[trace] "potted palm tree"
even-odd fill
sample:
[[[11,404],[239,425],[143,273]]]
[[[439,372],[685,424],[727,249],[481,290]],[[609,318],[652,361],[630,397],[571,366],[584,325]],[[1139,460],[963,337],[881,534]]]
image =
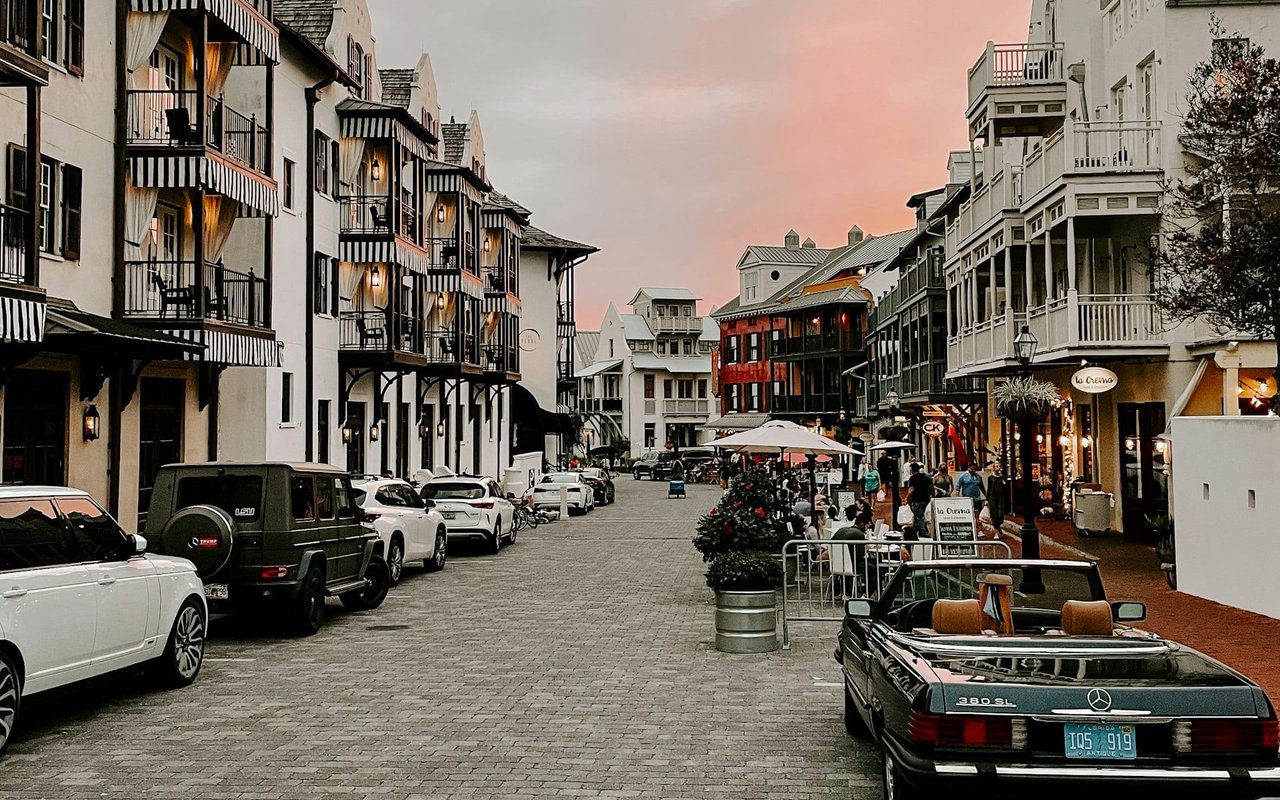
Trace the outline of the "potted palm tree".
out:
[[[707,584],[716,594],[716,648],[722,652],[739,653],[761,653],[776,650],[776,593],[783,580],[783,571],[777,555],[790,536],[787,519],[789,508],[781,496],[776,482],[763,468],[751,468],[735,478],[717,505],[700,519],[693,543],[708,564]]]

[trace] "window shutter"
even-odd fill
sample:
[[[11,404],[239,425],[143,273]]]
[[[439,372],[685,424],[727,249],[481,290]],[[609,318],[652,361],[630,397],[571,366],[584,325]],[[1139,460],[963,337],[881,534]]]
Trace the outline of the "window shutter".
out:
[[[329,171],[331,176],[332,190],[332,196],[336,201],[340,195],[341,174],[340,163],[340,147],[339,142],[335,140],[330,143],[331,158],[330,159]]]
[[[316,192],[323,194],[326,190],[326,183],[325,164],[327,157],[327,137],[318,131],[313,134],[315,151],[313,169],[313,186]]]
[[[324,291],[326,272],[328,265],[328,258],[318,252],[313,254],[312,274],[311,278],[313,289],[313,305],[312,312],[316,314],[323,313],[326,305],[326,300]]]
[[[338,315],[338,273],[340,261],[336,258],[329,260],[329,314],[336,319]]]
[[[11,143],[7,155],[7,169],[8,183],[6,200],[10,207],[29,212],[30,206],[27,190],[27,166],[25,152],[21,146]],[[23,215],[15,215],[12,222],[5,227],[5,242],[11,246],[20,247],[26,240],[26,221]]]
[[[70,73],[79,76],[84,76],[84,0],[66,0],[65,14],[67,31],[66,36],[66,66]]]
[[[62,253],[65,258],[75,260],[80,259],[81,243],[82,171],[78,167],[63,165],[63,230]]]

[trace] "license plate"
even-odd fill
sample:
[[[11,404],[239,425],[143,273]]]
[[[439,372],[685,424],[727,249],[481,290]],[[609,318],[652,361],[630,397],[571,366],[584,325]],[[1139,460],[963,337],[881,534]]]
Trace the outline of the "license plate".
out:
[[[452,520],[456,518],[457,514],[456,512],[449,511],[440,512],[443,519]]]
[[[1132,760],[1136,758],[1136,735],[1134,726],[1119,724],[1065,724],[1064,729],[1065,756],[1069,759]]]
[[[224,600],[229,599],[229,588],[227,584],[205,584],[204,589],[205,595],[207,599],[220,600]]]

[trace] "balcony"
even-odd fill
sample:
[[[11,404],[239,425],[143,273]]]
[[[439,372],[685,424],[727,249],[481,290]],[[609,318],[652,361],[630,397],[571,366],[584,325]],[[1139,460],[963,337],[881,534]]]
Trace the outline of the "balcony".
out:
[[[621,397],[615,398],[580,398],[578,404],[578,410],[583,413],[601,413],[615,415],[620,415],[623,411],[623,401]]]
[[[199,92],[192,90],[166,90],[132,89],[128,91],[128,128],[127,143],[131,146],[165,148],[205,148],[216,152],[238,165],[268,177],[271,169],[270,132],[254,115],[246,115],[227,106],[221,97],[207,97],[203,118],[203,140],[198,119]]]
[[[710,401],[706,399],[665,399],[662,404],[664,416],[705,416],[709,414],[710,408]]]
[[[985,382],[983,378],[967,377],[948,380],[945,376],[947,363],[939,361],[925,362],[903,367],[899,373],[897,390],[904,399],[937,395],[964,394],[979,394],[985,391]]]
[[[1119,122],[1068,122],[1063,128],[1045,140],[1043,146],[1028,157],[1025,165],[1022,190],[1026,199],[1031,200],[1048,188],[1056,186],[1064,177],[1139,174],[1147,174],[1153,181],[1150,191],[1159,191],[1158,175],[1162,170],[1159,151],[1161,129],[1159,123],[1143,121]]]
[[[415,363],[435,365],[477,364],[474,336],[459,336],[455,331],[447,329],[427,329],[410,313],[392,314],[382,309],[341,311],[339,318],[339,349],[345,352],[404,355]]]
[[[486,294],[504,296],[508,291],[508,287],[514,287],[514,281],[510,280],[505,270],[498,268],[485,268],[483,274]]]
[[[854,404],[852,399],[843,399],[838,392],[803,395],[774,395],[772,399],[772,411],[776,414],[836,414],[843,410],[848,411]]]
[[[974,235],[986,229],[998,217],[1017,218],[1017,211],[1023,199],[1024,187],[1023,176],[1017,172],[1008,172],[1003,168],[998,148],[989,148],[994,153],[987,159],[991,170],[998,170],[977,189],[971,198],[962,204],[954,221],[948,226],[946,234],[947,255],[952,258],[961,251],[962,245]]]
[[[837,354],[853,355],[861,351],[863,347],[861,340],[850,335],[834,331],[825,333],[786,337],[773,341],[770,357],[776,359],[799,358]]]
[[[509,347],[499,344],[484,344],[482,350],[485,372],[512,374],[519,372],[519,350],[515,347]]]
[[[1067,94],[1062,43],[997,44],[988,42],[985,50],[968,73],[968,118],[972,135],[991,144],[1005,137],[1041,136],[1060,124],[1065,115]]]
[[[0,0],[0,75],[6,84],[29,85],[48,85],[48,69],[41,58],[38,28],[40,18],[36,9],[41,6],[31,0]]]
[[[340,197],[341,213],[340,233],[344,235],[397,235],[415,242],[419,240],[419,215],[416,209],[410,206],[393,203],[390,197],[379,195],[357,195]]]
[[[27,285],[26,266],[26,232],[27,214],[20,209],[0,204],[0,283]]]
[[[213,320],[260,328],[270,325],[265,313],[267,298],[267,282],[251,269],[246,272],[230,269],[219,263],[206,263],[199,269],[196,261],[125,261],[125,286],[124,315],[129,318],[153,320]]]
[[[703,329],[702,317],[694,316],[655,316],[648,319],[652,330],[656,334],[682,334],[701,333]]]

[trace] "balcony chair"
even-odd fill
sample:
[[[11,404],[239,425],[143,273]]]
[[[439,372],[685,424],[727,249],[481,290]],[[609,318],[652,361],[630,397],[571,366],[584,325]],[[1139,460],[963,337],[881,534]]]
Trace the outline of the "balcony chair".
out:
[[[167,123],[169,136],[172,143],[185,146],[199,144],[198,130],[192,123],[189,109],[182,107],[175,107],[164,110]]]
[[[458,249],[457,244],[441,246],[441,259],[445,267],[457,267]]]
[[[390,223],[389,214],[381,210],[375,205],[370,205],[369,210],[373,225],[375,231],[382,230],[390,232]]]
[[[359,337],[359,344],[361,349],[383,349],[386,339],[384,327],[370,327],[367,320],[363,315],[356,318],[356,326]],[[377,346],[373,348],[367,346],[371,344],[376,344]]]
[[[150,275],[150,281],[160,295],[161,305],[161,319],[166,318],[169,307],[172,305],[185,310],[186,314],[181,316],[189,317],[193,316],[196,297],[193,287],[184,287],[170,288],[168,284],[158,271],[153,269]],[[175,312],[175,319],[180,316]]]

